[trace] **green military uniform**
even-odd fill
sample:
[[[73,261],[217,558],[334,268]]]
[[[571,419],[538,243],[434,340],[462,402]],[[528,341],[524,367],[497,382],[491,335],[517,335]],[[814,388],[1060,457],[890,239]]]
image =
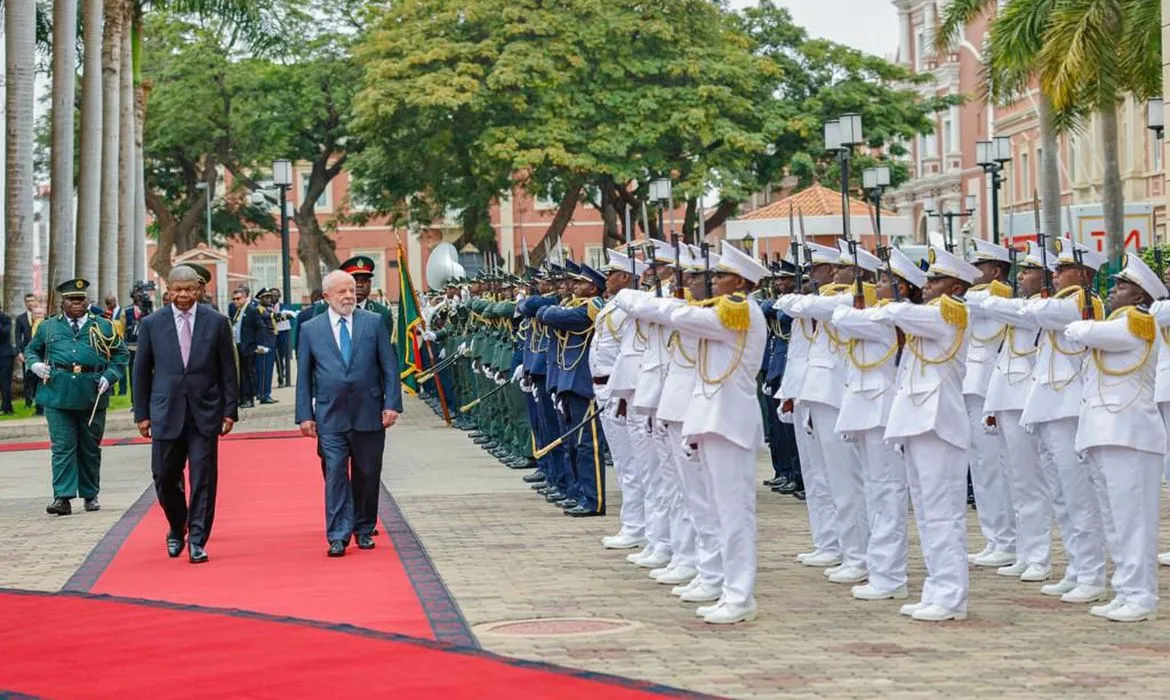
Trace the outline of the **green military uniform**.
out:
[[[75,321],[62,314],[43,320],[25,351],[27,366],[47,365],[50,375],[37,390],[37,405],[44,408],[51,442],[54,501],[48,512],[59,514],[70,513],[68,500],[79,496],[87,500],[87,509],[93,510],[100,487],[101,442],[110,392],[99,393],[99,386],[103,378],[111,388],[123,378],[130,354],[110,321],[88,312]],[[56,289],[65,298],[86,298],[89,282],[76,278],[62,284]]]

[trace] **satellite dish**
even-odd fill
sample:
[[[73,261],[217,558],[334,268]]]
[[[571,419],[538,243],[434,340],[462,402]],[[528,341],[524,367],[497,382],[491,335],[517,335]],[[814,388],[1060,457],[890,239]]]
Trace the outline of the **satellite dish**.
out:
[[[450,280],[463,277],[466,271],[458,261],[459,257],[456,249],[451,243],[443,242],[433,248],[426,267],[426,276],[427,284],[430,289],[443,289]]]

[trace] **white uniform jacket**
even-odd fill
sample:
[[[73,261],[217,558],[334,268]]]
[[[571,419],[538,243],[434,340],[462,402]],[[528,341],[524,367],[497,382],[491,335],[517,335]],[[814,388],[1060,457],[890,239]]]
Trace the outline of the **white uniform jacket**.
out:
[[[607,387],[609,394],[631,400],[637,385],[639,370],[646,347],[644,325],[632,319],[627,321],[622,332],[618,355],[614,364]],[[643,292],[631,289],[621,291],[610,301],[620,310],[619,300],[630,295],[639,295]]]
[[[814,322],[810,319],[794,317],[791,312],[792,306],[805,295],[788,294],[780,297],[775,304],[782,312],[792,317],[791,334],[788,345],[786,363],[780,385],[774,397],[781,400],[797,399],[803,386],[806,369],[809,349],[815,334]]]
[[[799,401],[824,404],[839,409],[843,390],[844,343],[840,340],[830,322],[837,307],[852,304],[852,295],[842,293],[830,296],[804,295],[792,305],[791,315],[795,318],[816,320],[817,324],[808,351],[804,379],[800,392],[796,397]]]
[[[628,326],[633,325],[625,311],[619,308],[611,298],[598,313],[594,321],[595,327],[590,343],[589,363],[591,374],[594,378],[609,377],[611,378],[620,352],[623,336]],[[594,384],[595,396],[599,403],[604,403],[610,396],[609,382],[603,385]]]
[[[1085,346],[1065,338],[1063,332],[1069,323],[1082,319],[1081,296],[1076,288],[1062,291],[1057,297],[1029,299],[1020,314],[1041,328],[1033,373],[1033,380],[1020,422],[1026,426],[1038,423],[1078,416],[1080,412],[1082,373],[1087,352]]]
[[[987,390],[984,411],[988,414],[1003,411],[1023,410],[1030,390],[1037,350],[1036,342],[1040,329],[1029,317],[1021,315],[1020,311],[1027,302],[1023,299],[990,296],[983,301],[981,307],[983,316],[997,319],[1007,324]]]
[[[1170,402],[1170,301],[1155,301],[1149,309],[1157,324],[1158,338],[1157,360],[1154,396],[1157,403]]]
[[[989,298],[996,298],[990,285],[979,285],[969,290],[965,297],[969,315],[966,370],[963,386],[963,393],[981,396],[986,396],[1000,346],[1006,332],[1005,323],[1001,320],[983,313],[983,302]]]
[[[879,319],[880,307],[861,310],[846,306],[839,306],[834,310],[832,322],[839,336],[846,344],[846,361],[844,371],[844,384],[839,416],[836,425],[837,432],[858,432],[886,426],[895,391],[897,368],[896,361],[898,342],[896,329]]]

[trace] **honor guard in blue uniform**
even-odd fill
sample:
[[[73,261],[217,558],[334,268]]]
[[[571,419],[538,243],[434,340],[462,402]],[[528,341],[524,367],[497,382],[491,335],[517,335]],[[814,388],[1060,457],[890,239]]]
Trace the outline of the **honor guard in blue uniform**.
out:
[[[781,402],[775,396],[783,377],[787,359],[789,340],[791,336],[792,318],[782,312],[775,304],[775,297],[794,292],[796,267],[786,259],[774,264],[771,271],[774,297],[763,301],[761,307],[768,324],[769,331],[768,352],[765,358],[764,391],[769,410],[765,412],[768,429],[770,455],[775,477],[763,483],[780,494],[795,494],[803,490],[794,426],[779,419],[778,410]]]
[[[543,308],[557,305],[561,299],[560,286],[565,274],[560,266],[550,264],[547,272],[538,279],[537,286],[538,294],[524,299],[518,304],[521,315],[530,322],[527,342],[523,350],[522,365],[526,373],[527,384],[537,409],[537,419],[533,426],[534,439],[538,451],[552,443],[561,433],[561,424],[555,405],[555,391],[556,343],[551,331],[538,317],[538,312]],[[559,444],[538,459],[538,471],[544,475],[543,483],[534,481],[537,492],[554,504],[567,498],[569,468],[565,447]]]
[[[44,408],[51,444],[54,501],[45,509],[51,515],[68,515],[72,512],[71,499],[81,496],[86,511],[99,511],[101,444],[110,389],[125,375],[129,354],[111,321],[89,312],[88,294],[89,282],[79,278],[64,282],[56,288],[62,299],[62,313],[40,323],[24,353],[30,370],[43,381],[36,394],[37,404]]]
[[[588,360],[590,343],[594,329],[594,321],[604,302],[600,295],[605,288],[605,276],[582,263],[571,276],[573,297],[562,306],[548,306],[537,312],[537,319],[551,329],[555,338],[557,371],[555,388],[560,407],[571,472],[571,481],[562,506],[566,515],[574,517],[591,517],[605,514],[604,445],[594,399],[593,382]]]
[[[256,396],[260,404],[270,404],[278,402],[271,397],[273,372],[275,366],[277,337],[276,318],[272,291],[266,288],[260,290],[257,295],[259,304],[255,307],[260,319],[255,351]]]

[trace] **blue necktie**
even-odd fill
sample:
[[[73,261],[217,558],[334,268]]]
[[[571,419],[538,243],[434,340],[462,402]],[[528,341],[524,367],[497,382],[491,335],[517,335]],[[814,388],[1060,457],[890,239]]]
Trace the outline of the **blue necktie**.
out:
[[[342,318],[340,321],[339,342],[340,350],[344,363],[348,366],[350,362],[351,352],[351,338],[346,319]]]

